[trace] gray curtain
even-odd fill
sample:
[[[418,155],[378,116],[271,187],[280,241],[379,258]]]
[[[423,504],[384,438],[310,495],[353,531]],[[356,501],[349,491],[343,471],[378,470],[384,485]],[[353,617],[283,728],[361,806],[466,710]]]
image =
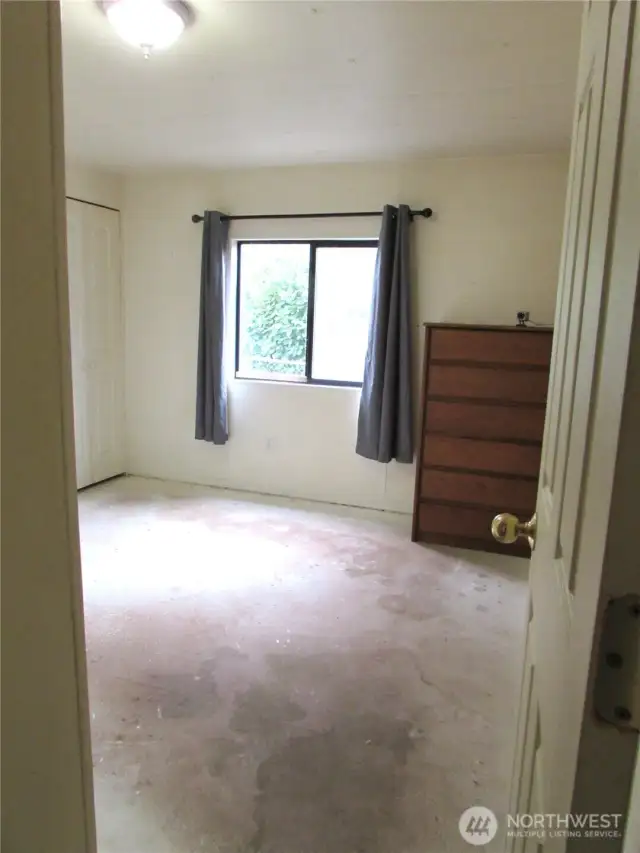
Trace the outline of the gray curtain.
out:
[[[411,305],[409,255],[410,208],[404,204],[396,208],[387,204],[383,213],[376,264],[368,343],[358,421],[356,453],[367,458],[386,463],[394,459],[400,462],[411,463],[413,459],[413,437],[411,387]]]
[[[196,420],[195,438],[218,444],[225,444],[228,438],[227,421],[227,393],[223,366],[224,354],[225,292],[229,255],[229,220],[223,220],[219,211],[205,211],[203,226],[197,377]]]

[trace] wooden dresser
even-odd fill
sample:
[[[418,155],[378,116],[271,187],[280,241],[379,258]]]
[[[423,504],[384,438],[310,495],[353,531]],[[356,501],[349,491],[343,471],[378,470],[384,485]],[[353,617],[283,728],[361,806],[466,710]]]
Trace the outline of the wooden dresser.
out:
[[[528,556],[528,546],[520,540],[512,546],[500,545],[493,540],[490,529],[491,520],[500,512],[512,512],[527,521],[535,509],[552,340],[552,328],[426,324],[419,460],[417,467],[412,540],[487,551]]]

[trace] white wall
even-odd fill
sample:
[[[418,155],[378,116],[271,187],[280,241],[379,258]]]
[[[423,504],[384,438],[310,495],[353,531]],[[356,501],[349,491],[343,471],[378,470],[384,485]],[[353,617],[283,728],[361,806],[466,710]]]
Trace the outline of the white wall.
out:
[[[123,228],[126,335],[127,464],[129,473],[410,512],[413,492],[414,466],[374,463],[354,455],[359,390],[230,380],[230,441],[222,448],[193,439],[201,228],[191,223],[191,214],[211,207],[239,213],[377,209],[390,202],[433,207],[434,219],[414,222],[416,343],[421,337],[417,325],[425,321],[513,322],[517,309],[529,310],[534,321],[553,322],[568,161],[563,154],[554,155],[434,160],[410,163],[304,167],[207,173],[141,174],[125,179]],[[232,238],[377,236],[378,219],[233,223]],[[416,387],[419,370],[416,344]]]
[[[122,206],[123,194],[123,178],[118,174],[98,169],[89,168],[84,166],[67,163],[65,172],[66,190],[66,195],[77,199],[107,206],[120,210]]]

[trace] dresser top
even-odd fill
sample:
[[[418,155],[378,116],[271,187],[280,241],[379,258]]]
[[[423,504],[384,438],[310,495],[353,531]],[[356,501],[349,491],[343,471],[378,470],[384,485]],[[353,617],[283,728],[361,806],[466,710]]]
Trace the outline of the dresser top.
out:
[[[539,325],[535,326],[531,325],[523,326],[515,325],[496,325],[463,323],[428,322],[421,324],[429,328],[439,328],[465,330],[487,330],[513,332],[553,332],[553,325]]]

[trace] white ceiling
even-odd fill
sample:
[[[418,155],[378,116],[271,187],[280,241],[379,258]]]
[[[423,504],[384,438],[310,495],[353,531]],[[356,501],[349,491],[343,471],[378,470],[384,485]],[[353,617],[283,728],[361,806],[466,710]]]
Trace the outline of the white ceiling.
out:
[[[214,167],[360,161],[431,155],[453,156],[480,153],[537,152],[569,146],[582,4],[573,0],[373,0],[334,0],[308,3],[303,0],[195,0],[196,22],[172,48],[145,61],[140,52],[121,42],[95,4],[89,0],[63,0],[63,42],[67,157],[89,164],[121,169],[145,167]]]

